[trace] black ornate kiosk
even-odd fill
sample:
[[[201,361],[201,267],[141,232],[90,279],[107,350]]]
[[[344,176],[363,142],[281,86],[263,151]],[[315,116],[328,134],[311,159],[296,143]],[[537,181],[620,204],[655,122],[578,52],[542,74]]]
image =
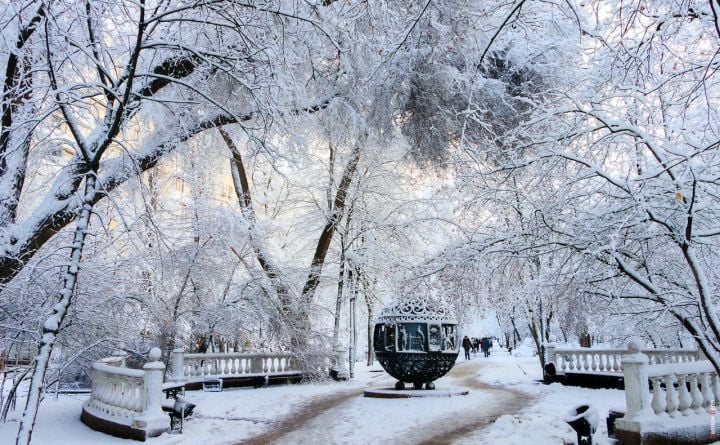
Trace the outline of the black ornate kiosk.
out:
[[[445,375],[454,365],[459,352],[457,321],[445,305],[434,299],[419,297],[412,297],[398,300],[385,307],[377,318],[374,330],[374,348],[376,357],[386,371],[398,381],[394,387],[399,390],[405,389],[405,382],[413,384],[415,389],[421,389],[424,383],[426,389],[435,389],[433,381]]]

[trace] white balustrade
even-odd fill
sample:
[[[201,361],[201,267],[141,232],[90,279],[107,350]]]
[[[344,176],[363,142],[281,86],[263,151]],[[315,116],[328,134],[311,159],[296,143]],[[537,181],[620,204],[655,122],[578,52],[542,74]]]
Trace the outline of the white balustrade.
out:
[[[566,373],[610,373],[621,374],[623,370],[622,361],[622,356],[627,353],[627,350],[620,348],[559,348],[553,343],[548,343],[546,347],[548,363],[555,363],[556,373],[562,375]],[[665,349],[644,349],[640,351],[647,356],[650,364],[663,364],[676,363],[680,364],[697,362],[700,358],[700,351],[693,349],[669,348]]]
[[[641,342],[637,339],[632,339],[622,357],[626,407],[624,417],[615,421],[615,436],[634,444],[635,438],[642,438],[651,433],[662,437],[662,443],[704,443],[711,431],[709,416],[714,416],[714,407],[720,393],[720,380],[711,362],[707,360],[701,360],[696,351],[666,350],[641,350]]]
[[[142,394],[144,371],[115,367],[99,362],[93,363],[91,394],[89,405],[111,416],[130,418],[142,413],[143,407]]]
[[[687,359],[694,356],[687,354],[656,354],[654,362],[644,351],[623,356],[626,400],[626,418],[632,418],[636,413],[644,412],[644,400],[651,399],[650,406],[654,414],[661,418],[665,417],[676,418],[700,415],[705,416],[710,412],[720,390],[720,381],[711,363],[707,360]],[[632,368],[628,365],[632,362]]]
[[[178,382],[185,381],[196,381],[208,378],[252,377],[295,374],[307,371],[315,371],[307,366],[301,368],[299,359],[291,352],[247,353],[234,352],[226,353],[185,353],[180,349],[176,349],[173,353],[172,361],[173,365],[172,381]],[[315,363],[320,371],[327,373],[330,365],[330,358],[318,355],[317,357],[311,356],[303,357],[307,363],[312,363],[311,368],[315,368]]]
[[[161,354],[159,348],[153,348],[150,352],[150,361],[144,365],[142,369],[125,369],[125,356],[117,354],[97,361],[93,364],[91,394],[83,406],[83,421],[95,429],[107,428],[106,423],[116,424],[139,431],[145,437],[156,436],[169,429],[168,417],[163,412],[161,407],[163,378],[165,365],[159,361]]]

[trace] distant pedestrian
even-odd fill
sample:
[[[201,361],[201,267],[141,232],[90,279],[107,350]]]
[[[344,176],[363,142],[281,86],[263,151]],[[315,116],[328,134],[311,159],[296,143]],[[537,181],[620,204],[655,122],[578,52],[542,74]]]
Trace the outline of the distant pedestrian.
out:
[[[486,337],[483,337],[481,341],[481,348],[484,354],[484,358],[489,356],[489,351],[491,343],[490,339]]]
[[[466,336],[465,335],[462,342],[462,346],[465,352],[465,358],[466,360],[470,360],[470,355],[471,343],[470,339]]]

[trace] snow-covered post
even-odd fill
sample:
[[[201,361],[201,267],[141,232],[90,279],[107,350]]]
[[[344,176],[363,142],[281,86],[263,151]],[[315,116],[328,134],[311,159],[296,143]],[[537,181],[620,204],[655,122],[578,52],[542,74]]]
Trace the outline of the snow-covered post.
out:
[[[557,346],[556,341],[556,335],[549,335],[549,343],[546,344],[546,363],[554,363],[557,369],[557,364],[555,358],[555,350]]]
[[[336,357],[335,359],[335,363],[332,369],[336,374],[336,380],[346,380],[350,378],[350,375],[345,365],[345,356],[346,350],[342,346],[338,344],[335,348]]]
[[[184,371],[184,350],[181,346],[172,350],[172,375],[170,380],[174,382],[181,382],[185,380]]]
[[[142,415],[133,420],[133,427],[145,430],[146,432],[169,429],[169,423],[168,416],[163,412],[161,404],[162,400],[162,389],[165,364],[160,361],[161,353],[159,348],[155,347],[150,350],[149,357],[150,361],[142,367],[145,372],[143,390],[144,409]]]
[[[628,343],[628,354],[622,357],[626,402],[626,410],[624,418],[625,421],[631,421],[646,414],[653,414],[650,404],[648,385],[648,366],[649,360],[647,356],[641,352],[642,346],[642,341],[638,338],[632,338]]]

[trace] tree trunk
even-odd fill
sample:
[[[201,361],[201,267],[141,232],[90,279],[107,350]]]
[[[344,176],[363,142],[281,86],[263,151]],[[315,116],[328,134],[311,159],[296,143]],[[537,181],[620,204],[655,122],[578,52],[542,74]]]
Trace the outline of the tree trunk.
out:
[[[367,356],[367,366],[373,365],[374,361],[374,346],[373,331],[374,307],[372,303],[371,296],[369,291],[369,287],[364,275],[363,276],[363,280],[364,292],[368,318],[367,319],[367,343],[368,347]]]
[[[329,249],[332,238],[338,224],[341,220],[343,216],[348,192],[356,171],[361,152],[361,141],[357,141],[350,159],[343,173],[342,178],[335,196],[334,206],[317,243],[316,249],[311,262],[310,270],[301,294],[302,311],[308,311],[306,305],[310,303],[319,284],[320,276],[327,253]]]
[[[217,128],[232,155],[231,164],[231,171],[235,193],[242,212],[248,224],[250,244],[260,265],[278,298],[283,317],[287,317],[293,312],[289,289],[280,276],[279,270],[272,262],[265,249],[264,240],[256,231],[257,221],[254,208],[249,183],[241,154],[231,137],[221,126]]]
[[[339,343],[340,320],[343,297],[345,278],[345,269],[346,265],[345,256],[345,237],[341,234],[341,241],[340,264],[338,282],[334,319],[333,332],[333,347],[336,347]]]
[[[81,260],[92,212],[96,181],[96,171],[90,171],[84,175],[85,184],[83,205],[77,219],[70,255],[70,262],[65,273],[63,287],[58,296],[58,302],[53,308],[53,313],[44,323],[37,356],[36,356],[25,408],[16,440],[16,445],[28,445],[30,442],[43,390],[45,376],[54,344],[73,297]]]
[[[29,129],[23,133],[17,126],[17,115],[27,108],[31,107],[30,103],[32,98],[32,69],[31,62],[22,51],[26,43],[35,32],[45,16],[45,5],[41,4],[27,25],[19,29],[14,50],[9,52],[7,59],[1,103],[2,107],[0,118],[0,190],[5,191],[0,197],[0,226],[4,227],[16,221],[17,209],[25,178],[28,153],[32,131]]]

